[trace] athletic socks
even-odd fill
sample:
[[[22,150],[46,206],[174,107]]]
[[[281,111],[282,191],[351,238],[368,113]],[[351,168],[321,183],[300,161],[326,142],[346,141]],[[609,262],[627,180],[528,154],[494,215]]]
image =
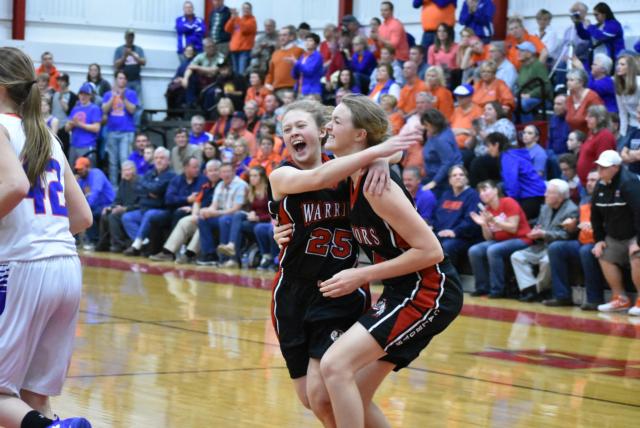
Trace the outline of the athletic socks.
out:
[[[21,423],[20,428],[46,428],[50,426],[53,422],[53,420],[47,418],[36,410],[32,410],[26,414]]]

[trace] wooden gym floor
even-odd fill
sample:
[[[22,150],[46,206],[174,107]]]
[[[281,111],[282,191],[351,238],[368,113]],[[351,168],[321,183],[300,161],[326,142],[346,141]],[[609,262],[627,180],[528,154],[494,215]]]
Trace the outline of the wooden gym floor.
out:
[[[52,400],[54,411],[62,416],[86,416],[96,428],[107,427],[320,427],[311,413],[298,404],[271,326],[269,313],[271,274],[156,263],[140,258],[126,259],[119,256],[84,254],[84,294],[76,337],[76,349],[63,395]],[[640,320],[621,315],[602,316],[569,308],[550,308],[508,300],[494,301],[466,296],[464,313],[424,351],[411,367],[386,378],[375,399],[394,427],[629,427],[640,426]]]

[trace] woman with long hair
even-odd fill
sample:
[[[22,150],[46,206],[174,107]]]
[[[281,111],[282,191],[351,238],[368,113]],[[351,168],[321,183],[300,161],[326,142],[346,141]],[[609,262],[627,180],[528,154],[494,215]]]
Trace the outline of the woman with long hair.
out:
[[[456,141],[455,136],[443,114],[439,111],[435,109],[428,109],[421,117],[421,123],[425,129],[427,138],[423,148],[424,169],[426,173],[423,190],[432,190],[436,196],[437,199],[448,186],[447,177],[447,172],[452,166],[462,164],[462,156]]]
[[[8,428],[52,426],[86,428],[91,426],[85,418],[74,418],[54,422],[48,395],[60,395],[72,355],[76,324],[81,295],[82,279],[81,267],[72,235],[84,231],[92,224],[92,213],[67,161],[59,142],[46,126],[41,113],[41,92],[36,84],[34,66],[29,57],[16,48],[6,47],[0,49],[0,168],[0,315],[0,425]]]
[[[376,76],[376,83],[368,96],[379,105],[382,95],[389,94],[399,99],[401,89],[394,79],[394,74],[392,66],[386,63],[378,64]]]
[[[616,141],[615,137],[609,128],[609,115],[606,109],[603,105],[590,106],[587,111],[585,120],[589,131],[587,135],[587,138],[580,148],[578,153],[577,168],[578,175],[583,186],[586,186],[587,174],[596,167],[595,162],[603,151],[608,150],[616,150]]]
[[[429,47],[427,55],[427,63],[430,65],[441,65],[445,70],[450,71],[459,68],[457,63],[458,45],[454,40],[455,35],[453,27],[445,23],[440,23],[437,28],[434,44]]]
[[[636,114],[640,101],[640,87],[637,81],[640,72],[638,64],[633,56],[626,54],[622,54],[617,60],[614,83],[615,82],[616,101],[620,120],[620,135],[626,137],[622,145],[624,146],[629,139],[629,137],[634,131],[640,128],[640,123]]]
[[[433,106],[441,112],[447,120],[450,120],[453,114],[454,108],[454,101],[452,92],[447,87],[444,72],[441,66],[436,65],[434,66],[430,66],[425,73],[425,82],[428,88],[427,92],[434,96],[436,100]]]
[[[621,51],[625,49],[624,40],[624,34],[622,26],[616,19],[613,12],[607,3],[601,2],[594,6],[593,11],[597,23],[585,27],[584,23],[578,19],[573,18],[578,35],[581,39],[590,41],[592,53],[603,53],[612,58],[616,58]]]
[[[105,93],[111,90],[111,84],[107,80],[102,77],[100,64],[93,63],[89,65],[87,75],[87,82],[91,83],[95,87],[94,93],[100,97],[103,97]]]

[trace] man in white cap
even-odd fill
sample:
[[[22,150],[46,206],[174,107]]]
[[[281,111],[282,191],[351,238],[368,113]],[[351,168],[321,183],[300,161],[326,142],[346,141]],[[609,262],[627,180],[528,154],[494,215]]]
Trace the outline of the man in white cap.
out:
[[[545,66],[537,57],[536,48],[532,42],[525,41],[517,44],[518,56],[520,63],[520,67],[516,85],[518,89],[516,95],[519,93],[521,97],[521,103],[520,107],[522,115],[521,122],[527,122],[533,119],[529,113],[542,102],[542,87],[538,84],[528,87],[524,86],[531,81],[538,78],[542,80],[547,98],[552,95],[550,82],[548,76],[548,72]]]
[[[594,191],[592,202],[591,222],[594,234],[595,245],[592,251],[599,262],[606,280],[612,290],[613,296],[610,302],[598,306],[598,310],[603,312],[626,311],[631,315],[640,316],[640,297],[633,306],[630,299],[626,296],[621,266],[631,265],[632,281],[640,295],[640,179],[621,166],[622,160],[619,154],[613,150],[603,151],[596,162],[600,179]]]

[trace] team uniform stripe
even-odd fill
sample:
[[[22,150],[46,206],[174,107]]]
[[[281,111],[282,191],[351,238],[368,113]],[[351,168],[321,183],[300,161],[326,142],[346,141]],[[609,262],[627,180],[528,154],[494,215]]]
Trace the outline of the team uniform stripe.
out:
[[[272,323],[274,327],[276,334],[279,335],[279,322],[277,316],[277,294],[279,290],[283,280],[284,276],[282,267],[280,268],[277,273],[275,278],[274,278],[272,294],[271,311]]]

